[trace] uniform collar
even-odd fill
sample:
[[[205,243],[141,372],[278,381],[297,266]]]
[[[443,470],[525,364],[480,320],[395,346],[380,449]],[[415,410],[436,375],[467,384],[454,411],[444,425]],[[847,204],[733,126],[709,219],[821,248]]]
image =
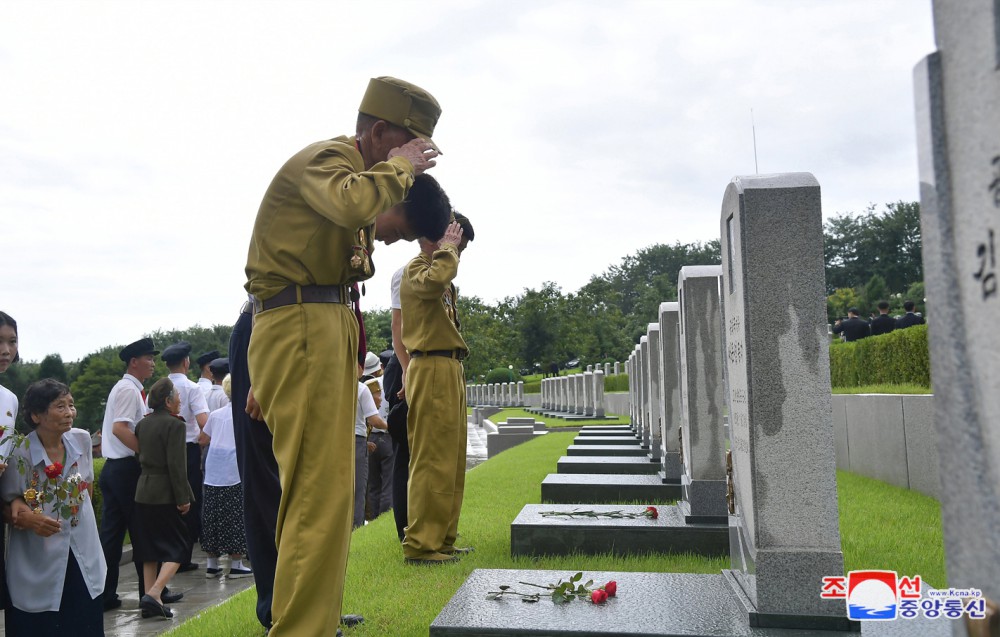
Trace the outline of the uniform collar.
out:
[[[29,435],[29,444],[32,466],[37,466],[41,463],[45,466],[52,465],[55,461],[47,457],[44,447],[37,435],[37,431],[32,431]],[[67,468],[73,466],[83,454],[74,441],[72,436],[68,436],[63,433],[62,440],[66,454],[63,472],[65,476]]]
[[[131,381],[137,388],[142,389],[142,383],[135,377],[128,373],[123,374],[123,379]]]

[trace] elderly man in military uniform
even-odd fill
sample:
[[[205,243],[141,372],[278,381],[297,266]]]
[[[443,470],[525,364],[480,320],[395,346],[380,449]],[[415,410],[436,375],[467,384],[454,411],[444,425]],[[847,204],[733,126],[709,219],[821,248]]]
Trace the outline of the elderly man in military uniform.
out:
[[[377,232],[385,243],[418,237],[421,233],[402,222],[404,211],[395,207],[405,199],[415,177],[434,165],[438,153],[431,137],[441,111],[435,98],[419,87],[392,77],[372,78],[361,103],[355,137],[340,137],[306,146],[283,165],[266,191],[254,225],[246,268],[248,292],[253,296],[254,322],[248,353],[251,387],[247,409],[261,414],[271,431],[282,491],[276,527],[278,555],[271,609],[273,621],[271,637],[326,635],[339,623],[352,519],[353,491],[329,488],[330,484],[353,484],[353,447],[359,326],[351,305],[351,284],[373,276],[371,253]]]
[[[403,545],[404,560],[411,564],[437,564],[458,560],[458,554],[470,550],[457,548],[455,544],[464,491],[466,463],[467,425],[463,361],[469,350],[459,331],[453,282],[457,274],[462,233],[461,224],[453,222],[439,243],[421,239],[421,253],[406,266],[400,288],[402,323],[402,342],[411,357],[405,375],[405,395],[409,405],[407,420],[407,438],[410,450],[407,523]]]

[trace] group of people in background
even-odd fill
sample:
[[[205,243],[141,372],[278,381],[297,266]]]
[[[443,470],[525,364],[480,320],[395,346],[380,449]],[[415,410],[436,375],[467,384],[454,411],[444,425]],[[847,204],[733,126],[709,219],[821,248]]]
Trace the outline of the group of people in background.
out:
[[[418,86],[390,77],[372,78],[359,109],[355,134],[312,144],[287,160],[266,191],[254,225],[246,267],[248,297],[230,338],[228,358],[209,351],[196,359],[201,374],[197,384],[189,378],[191,345],[174,342],[160,354],[151,338],[138,339],[118,352],[125,373],[109,392],[100,440],[106,462],[99,478],[104,501],[99,529],[92,502],[94,474],[90,434],[71,427],[76,414],[68,386],[47,378],[28,387],[22,405],[31,445],[10,450],[11,461],[25,462],[27,471],[5,471],[0,481],[11,536],[3,581],[8,636],[103,635],[102,611],[120,607],[118,567],[126,533],[131,537],[142,617],[169,617],[184,594],[168,588],[175,573],[198,569],[191,552],[199,540],[207,555],[206,576],[256,577],[258,618],[272,637],[327,635],[364,618],[340,614],[351,530],[365,523],[365,493],[371,517],[393,509],[404,562],[416,566],[453,563],[473,548],[456,546],[464,490],[467,431],[463,362],[469,351],[460,331],[456,278],[460,254],[475,235],[468,219],[454,212],[442,187],[426,173],[440,152],[431,137],[442,110],[434,97]],[[419,241],[420,252],[393,276],[392,305],[393,352],[385,364],[366,347],[358,284],[372,276],[374,243],[400,240]],[[17,359],[17,325],[0,312],[0,373]],[[13,429],[19,400],[0,386],[0,425]],[[55,502],[43,492],[47,481],[60,481],[73,503]],[[171,373],[144,391],[159,354]],[[330,488],[355,483],[357,489]]]
[[[853,342],[871,336],[875,336],[925,323],[924,317],[915,312],[915,303],[910,300],[905,300],[903,306],[905,313],[895,318],[889,314],[890,304],[885,300],[877,302],[878,316],[873,315],[869,321],[861,318],[857,307],[848,308],[848,318],[836,320],[832,328],[832,333],[840,335],[845,342]]]

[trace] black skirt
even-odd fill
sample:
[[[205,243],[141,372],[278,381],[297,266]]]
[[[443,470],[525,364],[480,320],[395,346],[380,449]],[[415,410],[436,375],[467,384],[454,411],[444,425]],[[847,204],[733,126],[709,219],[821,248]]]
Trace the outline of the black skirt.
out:
[[[148,562],[169,562],[184,563],[188,558],[188,532],[182,516],[174,504],[149,504],[135,503],[135,534],[131,539],[133,550],[133,560],[141,563]]]
[[[82,637],[104,637],[103,601],[100,594],[92,598],[77,561],[71,548],[68,555],[66,573],[59,611],[25,612],[10,605],[5,611],[5,634],[9,637],[66,637],[70,635]]]

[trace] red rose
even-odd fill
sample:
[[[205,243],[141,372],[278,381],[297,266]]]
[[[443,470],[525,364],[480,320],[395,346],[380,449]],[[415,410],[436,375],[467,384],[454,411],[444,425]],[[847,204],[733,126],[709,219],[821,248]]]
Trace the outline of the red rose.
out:
[[[645,512],[647,516],[652,519],[658,519],[658,510],[654,507],[650,506],[647,507]]]
[[[591,598],[592,603],[597,604],[601,604],[605,602],[608,598],[608,593],[600,589],[592,591]]]
[[[616,581],[610,581],[601,588],[606,592],[608,597],[615,597],[616,595],[617,586]]]
[[[49,465],[44,468],[44,472],[49,479],[54,480],[58,478],[62,473],[63,469],[63,465],[59,463],[54,463]]]

